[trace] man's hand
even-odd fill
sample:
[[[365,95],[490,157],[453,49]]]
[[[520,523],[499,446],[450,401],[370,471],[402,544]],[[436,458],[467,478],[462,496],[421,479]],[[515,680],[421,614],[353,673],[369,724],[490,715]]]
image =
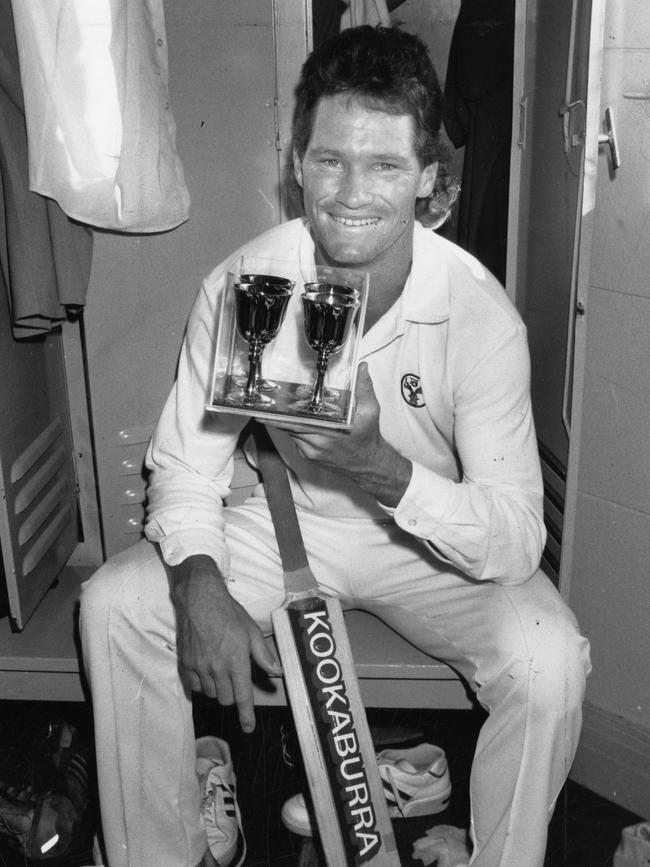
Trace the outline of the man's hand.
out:
[[[410,480],[412,468],[411,463],[386,442],[381,434],[379,424],[379,406],[365,361],[359,368],[356,392],[356,407],[353,425],[349,430],[331,429],[320,429],[299,423],[266,421],[266,425],[287,431],[292,437],[301,456],[307,460],[316,462],[325,467],[356,482],[360,487],[384,505],[393,507],[398,504]]]
[[[217,699],[224,706],[236,704],[242,729],[250,733],[255,727],[253,692],[251,676],[251,657],[267,674],[276,675],[281,674],[281,667],[267,646],[261,631],[242,606],[231,597],[226,588],[223,578],[210,556],[190,556],[179,565],[170,568],[171,598],[175,608],[177,624],[177,647],[180,675],[187,688]]]

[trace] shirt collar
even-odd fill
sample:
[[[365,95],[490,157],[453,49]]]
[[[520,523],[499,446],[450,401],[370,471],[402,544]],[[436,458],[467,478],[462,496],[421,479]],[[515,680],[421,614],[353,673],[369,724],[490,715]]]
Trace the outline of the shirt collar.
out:
[[[402,294],[402,313],[405,320],[424,323],[439,323],[449,319],[449,275],[446,257],[443,250],[444,242],[431,230],[425,228],[417,221],[414,227],[413,256],[411,270]]]
[[[414,229],[412,267],[401,296],[401,318],[408,321],[424,323],[438,323],[446,321],[449,317],[449,275],[446,257],[443,250],[444,242],[431,229],[425,229],[417,220]],[[303,220],[303,232],[301,237],[299,257],[304,278],[314,265],[314,244],[308,222]]]

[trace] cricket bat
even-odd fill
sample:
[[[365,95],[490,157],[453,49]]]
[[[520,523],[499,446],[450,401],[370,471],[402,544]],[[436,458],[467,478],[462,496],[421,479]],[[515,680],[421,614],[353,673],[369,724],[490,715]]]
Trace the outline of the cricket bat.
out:
[[[286,596],[283,605],[272,613],[272,624],[283,670],[285,685],[297,732],[321,843],[328,867],[367,865],[371,867],[399,867],[400,861],[365,711],[361,698],[340,601],[321,594],[308,562],[298,523],[286,469],[264,426],[257,422],[255,433],[258,461],[277,538],[284,574]]]

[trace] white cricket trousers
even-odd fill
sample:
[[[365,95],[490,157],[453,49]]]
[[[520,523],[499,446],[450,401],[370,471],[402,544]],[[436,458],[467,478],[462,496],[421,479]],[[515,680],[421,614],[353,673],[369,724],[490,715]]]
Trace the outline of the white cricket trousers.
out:
[[[451,664],[462,673],[489,714],[479,734],[471,775],[471,834],[475,848],[470,863],[476,867],[543,867],[549,818],[574,758],[580,730],[585,681],[590,669],[588,641],[579,633],[574,617],[546,576],[540,571],[524,584],[506,585],[471,580],[443,567],[424,543],[406,534],[391,521],[325,518],[299,510],[299,518],[310,562],[322,591],[340,597],[345,607],[360,607],[373,612],[424,651]],[[156,547],[145,540],[109,560],[82,588],[81,620],[84,661],[92,692],[102,824],[110,867],[196,867],[208,848],[200,814],[200,794],[195,768],[195,743],[191,700],[180,683],[175,648],[175,622],[166,573]],[[266,632],[270,632],[270,612],[284,601],[283,577],[271,521],[263,498],[227,510],[227,542],[231,556],[230,591]]]

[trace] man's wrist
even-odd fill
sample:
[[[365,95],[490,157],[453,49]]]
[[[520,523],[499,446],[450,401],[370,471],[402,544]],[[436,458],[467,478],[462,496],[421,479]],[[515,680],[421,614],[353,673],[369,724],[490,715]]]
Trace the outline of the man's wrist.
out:
[[[181,563],[168,567],[172,586],[172,593],[174,588],[186,583],[194,578],[201,576],[211,578],[225,587],[225,577],[211,556],[202,554],[195,554],[187,557]]]
[[[383,506],[393,509],[398,506],[409,485],[413,469],[412,462],[392,448],[374,470],[368,467],[359,479],[359,485],[365,492],[370,494]]]

